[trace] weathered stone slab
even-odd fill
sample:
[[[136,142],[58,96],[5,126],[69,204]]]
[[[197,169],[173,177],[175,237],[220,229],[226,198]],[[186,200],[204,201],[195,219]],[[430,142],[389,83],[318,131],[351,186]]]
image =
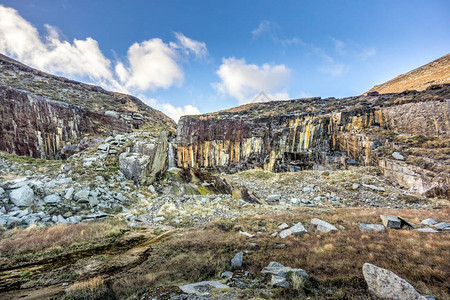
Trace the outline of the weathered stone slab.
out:
[[[423,225],[430,226],[437,224],[437,223],[434,219],[430,218],[428,218],[421,221],[422,226]]]
[[[385,231],[385,227],[383,225],[375,224],[361,224],[358,226],[359,230],[366,231],[372,231],[383,232]]]
[[[217,288],[224,289],[229,289],[230,287],[224,284],[223,284],[219,281],[203,281],[201,282],[193,283],[188,285],[180,286],[180,289],[184,292],[189,294],[193,294],[201,296],[206,296],[210,294],[212,290]]]
[[[450,230],[450,223],[446,222],[441,222],[436,224],[433,226],[437,229],[442,230]]]
[[[421,228],[417,229],[419,232],[430,233],[436,233],[440,232],[436,230],[431,228]]]
[[[327,222],[317,218],[313,218],[311,221],[312,224],[317,225],[317,229],[322,232],[326,232],[337,231],[338,229],[334,226]]]
[[[369,291],[370,291],[378,297],[385,299],[410,300],[426,300],[426,298],[418,293],[411,284],[394,273],[390,271],[376,266],[368,263],[365,263],[363,267],[363,274],[368,286]]]
[[[382,221],[384,226],[387,227],[395,229],[401,229],[402,225],[402,222],[398,217],[390,215],[380,215],[380,217]]]
[[[238,269],[242,267],[243,261],[243,252],[238,252],[233,258],[231,261],[231,267],[234,269]]]
[[[11,201],[17,206],[30,206],[33,204],[34,198],[34,191],[27,185],[25,185],[17,189],[14,189],[9,195]]]

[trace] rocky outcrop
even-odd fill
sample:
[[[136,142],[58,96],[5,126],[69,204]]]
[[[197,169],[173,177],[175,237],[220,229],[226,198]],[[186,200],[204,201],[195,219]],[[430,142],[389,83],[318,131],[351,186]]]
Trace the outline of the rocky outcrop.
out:
[[[175,132],[175,122],[160,112],[148,106],[133,96],[107,91],[99,87],[82,83],[45,73],[31,68],[5,56],[0,54],[0,150],[19,155],[50,159],[66,158],[76,152],[94,144],[90,141],[113,134],[130,132],[136,129],[144,129],[153,133],[157,137],[162,130],[170,132]]]
[[[61,157],[61,150],[69,143],[75,144],[86,135],[97,135],[115,132],[130,132],[132,128],[131,124],[79,106],[51,100],[19,90],[3,86],[0,87],[0,150],[24,156],[53,159]]]
[[[177,167],[214,169],[228,172],[256,168],[277,172],[313,169],[346,167],[351,163],[370,166],[378,166],[383,174],[394,182],[414,192],[429,196],[440,196],[449,197],[448,189],[450,177],[450,170],[440,167],[438,172],[434,169],[418,165],[411,159],[404,161],[398,160],[400,153],[393,157],[388,154],[408,146],[402,143],[404,136],[419,140],[450,139],[450,123],[449,119],[450,103],[447,99],[450,94],[450,85],[444,85],[421,92],[407,92],[395,94],[356,97],[341,99],[306,99],[245,105],[245,109],[240,107],[226,111],[198,116],[185,116],[180,119],[177,130]],[[442,155],[433,164],[437,166],[445,165]]]

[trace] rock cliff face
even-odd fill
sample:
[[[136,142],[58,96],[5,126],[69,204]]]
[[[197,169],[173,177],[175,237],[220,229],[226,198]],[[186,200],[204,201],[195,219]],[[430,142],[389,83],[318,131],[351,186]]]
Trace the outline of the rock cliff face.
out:
[[[71,155],[75,151],[83,149],[90,140],[107,136],[113,134],[129,132],[138,129],[154,132],[155,137],[159,136],[160,131],[175,132],[175,122],[158,111],[148,106],[138,99],[132,96],[106,91],[99,87],[89,85],[48,74],[31,68],[0,54],[0,150],[20,155],[52,159],[65,157]]]
[[[450,85],[432,86],[427,91],[354,97],[342,99],[302,99],[290,101],[253,104],[207,115],[182,117],[179,122],[177,132],[177,159],[179,167],[215,169],[231,172],[251,168],[261,168],[272,171],[296,171],[305,169],[340,168],[352,164],[379,166],[381,171],[391,180],[413,191],[432,196],[442,195],[449,197],[450,176],[448,151],[450,134],[449,110]],[[404,162],[393,158],[389,155],[395,151],[403,152],[407,158]],[[427,164],[417,162],[426,159],[427,151],[436,152]],[[404,139],[421,140],[416,149],[410,146],[411,142]],[[439,146],[433,149],[432,141],[439,141]]]

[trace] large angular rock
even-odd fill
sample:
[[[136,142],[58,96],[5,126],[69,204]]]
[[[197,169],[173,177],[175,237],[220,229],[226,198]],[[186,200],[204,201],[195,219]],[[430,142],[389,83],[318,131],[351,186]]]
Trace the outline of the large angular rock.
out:
[[[337,231],[338,229],[334,226],[327,222],[317,218],[313,218],[311,221],[312,224],[317,225],[317,229],[322,232],[326,232]]]
[[[450,223],[446,222],[441,222],[436,224],[433,226],[437,229],[442,230],[450,230]]]
[[[74,198],[76,201],[81,202],[88,202],[89,198],[90,189],[83,189],[74,194]]]
[[[396,275],[395,273],[368,263],[365,263],[363,267],[363,274],[368,286],[369,291],[378,297],[383,299],[402,300],[426,300],[426,298],[418,293],[410,283]]]
[[[307,233],[307,231],[303,225],[299,222],[290,228],[286,229],[279,233],[281,238],[286,238],[286,237],[291,235],[292,234],[302,234]]]
[[[430,226],[437,224],[437,222],[431,218],[428,218],[421,221],[422,226],[423,225]]]
[[[193,283],[188,285],[180,286],[180,289],[184,292],[188,294],[194,294],[200,296],[207,296],[211,293],[212,289],[218,289],[216,288],[225,289],[229,289],[230,287],[224,284],[219,281],[203,281],[201,282]]]
[[[261,273],[265,275],[266,274],[274,275],[277,276],[281,277],[285,277],[290,273],[292,273],[298,276],[304,277],[308,277],[307,272],[302,269],[296,268],[287,267],[277,262],[270,262],[269,265],[262,269]]]
[[[21,187],[12,191],[9,195],[11,201],[17,206],[30,206],[33,204],[34,198],[34,191],[27,185],[25,185]]]
[[[47,204],[52,205],[56,204],[61,201],[61,197],[59,195],[53,194],[51,195],[47,195],[49,196],[44,197],[43,201]]]
[[[364,231],[372,231],[383,232],[385,231],[385,227],[383,225],[375,224],[361,224],[358,226],[359,230]]]
[[[231,267],[234,269],[238,269],[242,267],[243,261],[243,252],[240,252],[236,254],[231,261]]]
[[[395,229],[401,229],[402,227],[402,222],[398,217],[390,215],[380,215],[380,217],[382,221],[384,226],[387,227]]]

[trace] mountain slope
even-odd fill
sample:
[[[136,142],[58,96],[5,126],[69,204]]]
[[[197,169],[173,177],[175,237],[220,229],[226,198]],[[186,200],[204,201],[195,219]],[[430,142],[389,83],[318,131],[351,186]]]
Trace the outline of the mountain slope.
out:
[[[0,54],[0,151],[5,151],[14,154],[51,159],[64,157],[84,148],[94,140],[114,134],[130,132],[134,130],[145,130],[157,137],[161,131],[175,132],[176,123],[161,112],[150,107],[137,98],[129,95],[107,91],[100,87],[86,84],[45,73],[27,66],[10,58]]]
[[[369,92],[374,92],[376,91],[381,94],[386,93],[399,93],[406,90],[414,90],[421,91],[432,85],[450,83],[450,53],[425,65],[404,74],[402,74],[382,84],[374,86]]]

